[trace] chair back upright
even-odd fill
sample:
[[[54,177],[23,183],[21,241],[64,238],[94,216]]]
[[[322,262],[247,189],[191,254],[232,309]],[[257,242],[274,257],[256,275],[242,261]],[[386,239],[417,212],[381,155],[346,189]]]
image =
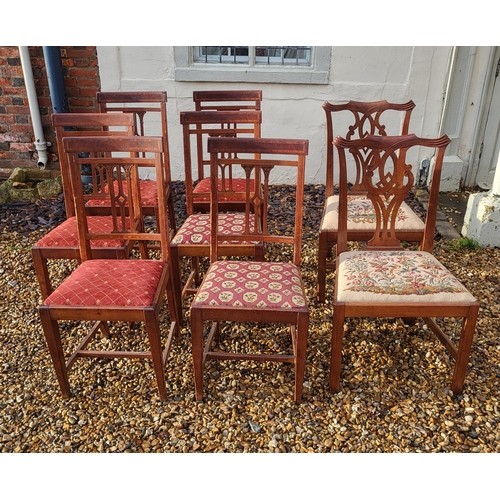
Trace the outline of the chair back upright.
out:
[[[335,171],[334,149],[333,142],[337,134],[347,139],[360,139],[369,135],[405,135],[409,133],[410,117],[415,104],[412,100],[402,103],[393,103],[385,100],[368,102],[358,101],[351,101],[336,104],[329,102],[322,104],[326,117],[327,143],[325,198],[334,195]],[[352,192],[361,191],[359,184],[359,172],[356,172],[356,178],[351,188]],[[391,122],[395,126],[390,126]]]
[[[187,214],[190,215],[197,211],[207,211],[209,206],[209,185],[206,191],[194,191],[203,179],[208,179],[210,174],[210,160],[207,151],[207,141],[209,137],[250,137],[255,138],[261,136],[261,130],[262,116],[260,111],[217,111],[212,110],[206,111],[180,112],[180,120],[183,131],[184,159],[186,194],[186,206]],[[230,164],[226,167],[222,165],[217,175],[221,182],[228,181],[232,178],[232,174]],[[197,145],[201,138],[202,146]]]
[[[210,256],[212,263],[221,257],[219,250],[224,242],[233,241],[251,241],[289,245],[294,250],[290,260],[296,265],[300,265],[304,195],[305,159],[308,152],[308,140],[259,138],[208,138],[208,150],[210,154],[211,180],[211,243]],[[234,176],[244,179],[246,187],[245,192],[245,216],[243,233],[239,227],[237,232],[231,232],[231,228],[221,232],[217,228],[220,201],[226,199],[231,189],[230,183],[225,185],[217,181],[217,173],[223,165],[231,167]],[[277,196],[273,184],[282,182],[292,186],[291,206],[281,206],[287,196]],[[260,180],[262,184],[261,190],[253,190],[256,180]],[[291,209],[293,213],[290,220],[285,220],[284,214]]]
[[[90,241],[119,239],[143,242],[159,242],[161,250],[161,259],[166,262],[170,259],[168,212],[165,190],[160,187],[165,183],[162,157],[163,153],[163,141],[161,137],[139,137],[133,136],[124,138],[114,137],[70,137],[63,139],[63,147],[67,154],[75,199],[75,204],[79,235],[81,259],[83,261],[93,258]],[[158,215],[157,231],[153,232],[147,228],[144,222],[144,208],[141,200],[140,177],[140,168],[153,168],[157,177]],[[90,206],[96,199],[107,204],[112,220],[112,229],[98,233],[90,233],[87,217],[93,214]],[[79,179],[79,174],[82,164],[90,165],[93,175],[101,178],[101,185],[104,189],[85,191]],[[85,158],[80,157],[82,151],[87,153]]]
[[[347,207],[348,203],[347,152],[356,165],[359,172],[359,185],[373,205],[375,214],[375,229],[372,239],[367,242],[367,249],[380,250],[400,249],[401,245],[396,233],[396,222],[399,208],[415,184],[415,176],[411,164],[407,163],[407,152],[412,148],[423,148],[429,150],[426,154],[433,155],[435,159],[431,191],[438,192],[444,153],[451,140],[445,135],[436,139],[421,138],[413,134],[401,136],[386,136],[368,135],[361,139],[349,140],[338,136],[334,142],[339,158],[339,222],[337,244],[337,255],[347,250]],[[426,216],[424,234],[420,250],[432,252],[437,210],[437,199],[430,198]]]
[[[52,123],[55,130],[58,152],[66,213],[67,218],[71,217],[75,215],[72,186],[69,174],[69,168],[66,154],[63,147],[62,142],[65,137],[72,137],[85,136],[90,137],[102,135],[106,135],[121,136],[126,135],[130,136],[134,135],[134,117],[130,114],[110,115],[104,115],[100,113],[54,113],[52,116]],[[96,182],[95,178],[92,182]]]

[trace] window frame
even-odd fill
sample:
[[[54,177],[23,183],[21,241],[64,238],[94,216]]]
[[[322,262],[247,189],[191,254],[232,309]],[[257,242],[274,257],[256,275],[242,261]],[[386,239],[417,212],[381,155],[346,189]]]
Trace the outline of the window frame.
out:
[[[331,47],[323,46],[312,46],[311,66],[266,65],[197,63],[193,61],[193,48],[189,46],[174,46],[175,76],[176,81],[238,82],[255,83],[285,83],[308,84],[328,84],[330,71]]]

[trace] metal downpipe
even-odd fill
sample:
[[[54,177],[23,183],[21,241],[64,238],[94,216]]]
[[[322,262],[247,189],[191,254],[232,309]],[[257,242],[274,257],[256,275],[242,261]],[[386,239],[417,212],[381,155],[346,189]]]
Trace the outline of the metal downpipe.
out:
[[[26,46],[19,46],[20,57],[27,94],[35,139],[34,143],[38,154],[37,166],[43,170],[47,165],[48,161],[47,147],[48,143],[45,141],[38,102],[29,52],[29,48]]]

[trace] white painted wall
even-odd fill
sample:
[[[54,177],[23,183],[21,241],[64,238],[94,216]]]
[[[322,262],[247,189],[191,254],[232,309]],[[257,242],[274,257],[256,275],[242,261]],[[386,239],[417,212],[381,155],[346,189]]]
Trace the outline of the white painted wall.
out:
[[[174,47],[122,47],[105,46],[97,48],[102,90],[166,90],[168,97],[169,138],[171,156],[172,176],[174,180],[183,180],[182,141],[179,112],[193,109],[192,96],[193,90],[248,88],[261,89],[263,93],[263,137],[303,138],[310,140],[306,183],[323,183],[325,178],[325,123],[322,105],[323,101],[366,100],[385,99],[396,102],[404,102],[411,99],[417,104],[412,116],[411,131],[424,137],[436,137],[439,132],[450,57],[453,47],[332,47],[332,52],[329,83],[325,85],[287,84],[260,84],[192,82],[175,82],[174,77]],[[409,158],[418,165],[420,158]]]

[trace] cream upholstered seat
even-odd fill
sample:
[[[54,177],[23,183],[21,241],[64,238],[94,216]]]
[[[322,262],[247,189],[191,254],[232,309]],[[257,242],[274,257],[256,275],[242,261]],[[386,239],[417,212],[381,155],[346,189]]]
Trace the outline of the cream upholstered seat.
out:
[[[369,231],[373,232],[375,225],[375,212],[373,208],[373,204],[364,196],[348,196],[348,209],[347,213],[349,232],[363,231],[364,232]],[[414,231],[420,238],[426,225],[420,218],[408,205],[405,201],[398,210],[396,222],[397,226],[401,227],[404,225],[406,231],[410,232]],[[321,231],[338,231],[338,215],[339,199],[338,195],[332,195],[327,199],[321,224]]]

